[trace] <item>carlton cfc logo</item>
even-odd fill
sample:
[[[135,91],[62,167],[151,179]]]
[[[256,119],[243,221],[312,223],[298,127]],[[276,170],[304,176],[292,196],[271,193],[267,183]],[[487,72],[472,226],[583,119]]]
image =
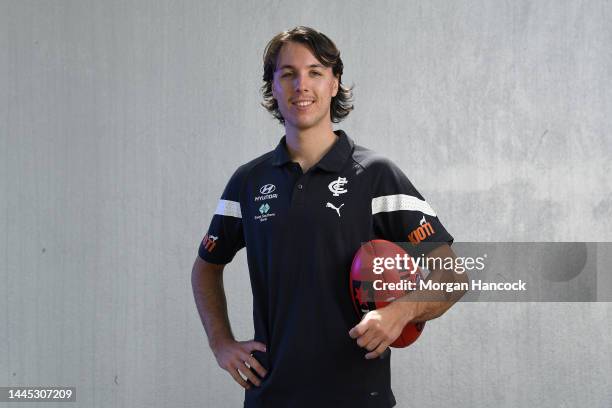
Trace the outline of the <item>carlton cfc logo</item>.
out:
[[[349,191],[343,186],[348,183],[347,179],[343,177],[338,177],[338,179],[331,182],[328,186],[329,190],[333,193],[333,196],[338,196],[347,192]]]
[[[259,190],[262,195],[270,194],[275,191],[276,188],[275,185],[271,184],[267,184],[263,186]]]

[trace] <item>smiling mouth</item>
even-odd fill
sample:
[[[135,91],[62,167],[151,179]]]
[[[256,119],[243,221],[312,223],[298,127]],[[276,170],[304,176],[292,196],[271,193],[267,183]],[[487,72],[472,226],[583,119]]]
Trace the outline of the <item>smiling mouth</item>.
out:
[[[314,102],[313,100],[309,100],[307,101],[301,101],[293,102],[293,105],[302,108],[307,107],[313,104]]]

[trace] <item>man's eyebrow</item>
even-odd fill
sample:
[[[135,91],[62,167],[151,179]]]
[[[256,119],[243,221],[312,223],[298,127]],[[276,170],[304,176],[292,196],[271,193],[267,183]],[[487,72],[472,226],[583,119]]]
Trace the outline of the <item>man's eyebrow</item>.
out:
[[[288,69],[295,69],[295,67],[291,65],[287,64],[277,67],[277,70]],[[312,64],[308,65],[308,68],[324,68],[326,67],[321,64]]]

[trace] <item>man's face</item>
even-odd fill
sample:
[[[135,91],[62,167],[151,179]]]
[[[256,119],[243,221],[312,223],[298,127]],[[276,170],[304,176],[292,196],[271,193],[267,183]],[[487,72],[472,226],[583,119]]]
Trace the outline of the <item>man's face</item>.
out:
[[[287,126],[291,126],[301,130],[311,128],[323,123],[331,121],[330,109],[331,99],[338,93],[338,80],[333,74],[331,67],[326,67],[322,65],[306,46],[299,43],[290,42],[283,45],[279,53],[274,74],[272,88],[273,97],[277,100],[278,106]]]

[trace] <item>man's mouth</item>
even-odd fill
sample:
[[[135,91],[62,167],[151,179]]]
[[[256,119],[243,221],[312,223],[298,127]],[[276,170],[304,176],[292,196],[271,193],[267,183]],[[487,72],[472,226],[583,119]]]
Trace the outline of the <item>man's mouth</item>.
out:
[[[292,104],[299,107],[307,107],[314,103],[314,100],[300,100],[292,102],[294,103]]]

